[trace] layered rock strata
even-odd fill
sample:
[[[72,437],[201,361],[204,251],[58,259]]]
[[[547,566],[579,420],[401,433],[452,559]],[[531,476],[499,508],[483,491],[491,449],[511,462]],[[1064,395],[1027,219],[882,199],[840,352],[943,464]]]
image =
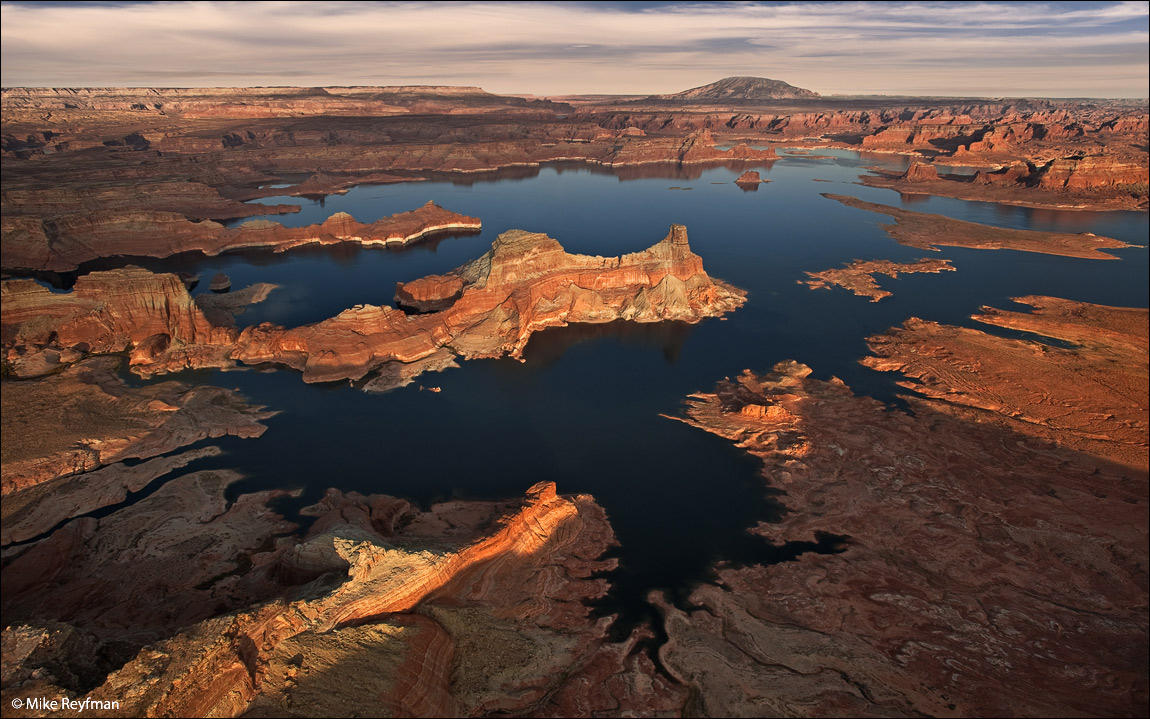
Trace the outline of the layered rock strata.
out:
[[[824,197],[838,201],[846,206],[886,215],[895,219],[895,223],[880,226],[900,244],[926,250],[937,250],[939,246],[961,247],[979,249],[1006,249],[1088,259],[1117,259],[1116,256],[1101,250],[1123,248],[1133,246],[1118,240],[1089,233],[1060,233],[1010,229],[957,220],[940,215],[914,212],[900,208],[868,202],[853,197],[824,193]]]
[[[1150,176],[1145,158],[1100,153],[1096,155],[1060,157],[1045,162],[1015,161],[1004,168],[994,167],[979,171],[974,177],[941,176],[935,167],[917,161],[902,174],[879,170],[860,178],[865,185],[892,189],[909,194],[923,194],[1040,208],[1110,210],[1146,209],[1148,202],[1147,188]]]
[[[832,269],[819,272],[806,272],[810,279],[797,281],[801,284],[806,284],[812,289],[830,288],[834,286],[840,286],[859,296],[869,297],[872,302],[877,302],[893,294],[879,287],[875,275],[881,274],[894,278],[901,274],[918,273],[936,273],[955,270],[948,260],[927,259],[923,258],[912,263],[899,263],[887,260],[855,261],[840,269]]]
[[[103,257],[119,255],[163,258],[182,252],[201,252],[209,256],[237,250],[266,248],[281,252],[304,245],[327,245],[343,243],[398,246],[437,232],[452,231],[478,231],[482,225],[479,219],[448,211],[429,201],[418,209],[389,216],[371,223],[360,223],[347,213],[337,212],[320,224],[291,228],[269,220],[253,220],[233,228],[208,220],[195,222],[173,212],[144,212],[127,214],[115,211],[89,213],[71,220],[54,220],[49,224],[34,218],[5,217],[3,266],[10,268],[62,271],[74,270],[83,263]]]
[[[208,385],[193,387],[177,382],[155,383],[140,387],[128,387],[116,374],[119,358],[88,358],[41,379],[3,382],[3,409],[0,419],[3,435],[0,489],[4,496],[4,534],[11,532],[10,515],[22,501],[15,494],[44,483],[56,482],[126,460],[156,457],[207,438],[221,436],[258,437],[266,428],[261,422],[274,414],[249,404],[232,391]],[[97,491],[100,483],[88,476],[83,481]]]
[[[309,512],[318,517],[304,542],[282,541],[279,548],[253,558],[253,572],[298,585],[291,596],[193,624],[177,634],[145,648],[86,695],[94,699],[117,697],[120,715],[262,716],[382,713],[411,716],[550,715],[590,715],[603,712],[677,713],[685,702],[685,692],[656,674],[649,658],[631,653],[637,637],[618,645],[605,641],[609,618],[593,619],[585,601],[603,595],[606,582],[593,576],[615,565],[600,557],[615,539],[602,511],[589,496],[559,497],[550,483],[540,483],[519,503],[450,502],[420,513],[401,500],[383,496],[344,495],[333,490]],[[41,688],[60,691],[42,677]]]
[[[1125,432],[1140,433],[1142,464],[1132,468],[1048,442],[1018,423],[975,412],[939,393],[909,400],[913,415],[855,395],[840,380],[814,380],[806,366],[783,362],[766,375],[744,374],[688,401],[688,423],[727,438],[763,460],[763,477],[787,493],[788,515],[780,522],[753,530],[773,542],[811,539],[826,533],[848,537],[843,554],[804,554],[795,561],[771,566],[717,567],[717,579],[694,590],[686,610],[653,596],[663,612],[668,640],[658,653],[668,672],[698,695],[706,715],[1043,716],[1069,714],[1128,716],[1140,713],[1148,698],[1145,516],[1147,509],[1145,387],[1127,386],[1128,371],[1111,356],[1114,344],[1078,347],[1079,359],[1035,364],[1041,345],[985,336],[978,348],[994,347],[997,357],[965,355],[966,330],[941,328],[923,341],[912,329],[902,333],[908,353],[923,353],[939,385],[980,372],[982,380],[963,388],[982,405],[1019,390],[1022,373],[1043,397],[1036,405],[1095,423],[1069,428],[1085,439],[1102,431],[1121,442]],[[1124,402],[1141,403],[1140,416],[1110,415],[1114,391],[1101,390],[1098,404],[1072,385],[1086,375],[1123,389]],[[1058,318],[1044,310],[1036,322],[1062,334],[1089,333],[1073,313]],[[1121,309],[1085,307],[1086,317],[1122,315]],[[1142,385],[1145,381],[1145,321],[1140,326]],[[1009,363],[1021,369],[1006,374],[995,371]]]
[[[907,378],[900,385],[979,421],[998,423],[1019,434],[1032,436],[1145,473],[1148,469],[1148,449],[1150,394],[1147,331],[1150,314],[1146,309],[1119,308],[1030,295],[1015,300],[1035,308],[1033,312],[1014,312],[985,307],[973,320],[1061,341],[1063,345],[1005,338],[967,328],[948,326],[913,318],[899,328],[869,339],[872,355],[862,362],[876,370],[899,372]]]
[[[81,347],[90,352],[128,352],[133,370],[144,375],[191,367],[220,367],[237,363],[279,363],[302,371],[304,381],[358,380],[395,362],[408,367],[408,379],[425,365],[444,366],[452,355],[470,358],[520,356],[531,335],[540,329],[572,323],[602,323],[621,319],[638,322],[677,321],[692,323],[729,312],[744,303],[745,293],[707,275],[700,258],[689,249],[685,227],[675,225],[661,242],[641,252],[611,258],[570,254],[546,235],[515,230],[500,235],[486,254],[441,280],[445,287],[463,286],[449,306],[437,312],[412,316],[389,306],[358,305],[320,323],[288,329],[266,323],[242,329],[214,323],[174,275],[154,275],[137,267],[82,276],[70,294],[56,294],[28,280],[4,282],[3,337],[11,357],[35,348],[42,352]],[[416,295],[423,290],[399,287],[399,294]],[[444,305],[455,294],[434,297]]]
[[[243,495],[229,502],[224,492],[242,476],[227,469],[188,472],[169,479],[151,493],[104,516],[79,516],[33,542],[7,548],[4,553],[2,606],[6,625],[66,622],[110,645],[136,648],[170,635],[179,628],[252,603],[278,591],[277,585],[258,573],[245,572],[277,537],[296,528],[266,505],[287,492],[272,491]],[[70,501],[77,495],[65,491],[60,500]]]

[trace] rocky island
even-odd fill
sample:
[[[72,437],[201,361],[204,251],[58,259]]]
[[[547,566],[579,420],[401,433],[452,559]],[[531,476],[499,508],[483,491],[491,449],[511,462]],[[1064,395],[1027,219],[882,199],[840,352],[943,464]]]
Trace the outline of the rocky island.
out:
[[[729,312],[744,303],[745,293],[708,275],[688,244],[685,226],[673,225],[665,239],[644,251],[612,258],[568,254],[556,241],[542,234],[513,230],[499,236],[488,253],[444,278],[430,278],[399,287],[400,296],[412,296],[413,290],[446,306],[436,312],[412,315],[388,306],[356,306],[318,324],[290,329],[266,324],[237,329],[227,316],[222,323],[201,298],[193,299],[175,275],[155,274],[136,267],[82,276],[70,294],[55,294],[29,280],[5,280],[2,323],[8,362],[21,367],[42,366],[47,372],[60,362],[90,354],[128,352],[133,371],[146,375],[192,368],[275,363],[301,370],[304,381],[361,380],[374,371],[381,374],[366,385],[376,391],[404,384],[424,370],[452,366],[454,358],[519,357],[534,331],[570,323],[697,321]],[[428,295],[429,284],[451,288],[451,295]],[[251,287],[252,301],[262,299],[272,288]]]

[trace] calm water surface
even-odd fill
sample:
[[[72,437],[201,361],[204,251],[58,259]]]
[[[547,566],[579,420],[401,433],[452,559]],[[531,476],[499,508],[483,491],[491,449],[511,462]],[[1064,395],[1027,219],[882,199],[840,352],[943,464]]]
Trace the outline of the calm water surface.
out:
[[[765,490],[755,462],[725,441],[659,415],[681,415],[683,399],[747,368],[762,372],[784,358],[808,363],[819,377],[841,376],[857,393],[894,400],[893,377],[861,367],[866,337],[914,317],[977,327],[968,317],[983,305],[1012,308],[1011,297],[1034,293],[1125,306],[1147,306],[1147,214],[1045,211],[899,194],[855,184],[863,166],[906,167],[906,157],[818,150],[833,159],[784,158],[758,169],[770,182],[749,193],[731,183],[744,168],[644,168],[667,176],[634,178],[584,166],[546,166],[537,171],[432,178],[429,182],[363,187],[319,202],[279,196],[262,202],[302,204],[301,213],[268,218],[295,226],[319,222],[340,210],[365,223],[433,200],[448,209],[482,218],[483,233],[431,239],[401,250],[341,248],[135,261],[156,269],[228,273],[236,289],[258,281],[282,286],[239,318],[242,324],[269,321],[288,326],[320,321],[358,303],[390,304],[396,283],[452,269],[482,254],[499,233],[515,228],[548,233],[572,252],[615,255],[643,249],[663,238],[670,223],[684,224],[709,273],[749,291],[749,303],[726,318],[697,324],[574,326],[535,334],[522,363],[510,359],[463,361],[461,368],[422,376],[411,386],[380,395],[365,394],[342,383],[307,386],[294,371],[186,372],[177,377],[238,388],[253,401],[279,411],[260,440],[223,439],[227,454],[189,467],[236,466],[247,476],[231,495],[269,488],[301,489],[300,499],[280,506],[289,516],[330,488],[404,496],[422,504],[451,497],[498,498],[517,496],[538,480],[554,480],[562,493],[591,493],[608,512],[621,544],[613,592],[603,611],[621,611],[629,620],[643,616],[647,591],[664,588],[681,597],[715,560],[777,562],[811,546],[772,547],[744,532],[758,520],[780,517],[781,505]],[[877,226],[890,219],[824,199],[823,191],[1004,227],[1079,232],[1090,231],[1143,246],[1116,252],[1118,261],[1089,261],[1015,252],[945,248],[937,254],[898,245]],[[958,272],[880,280],[895,295],[877,304],[838,289],[813,291],[796,280],[856,258],[908,261],[927,256],[951,259]],[[439,394],[419,390],[420,385],[442,387]]]

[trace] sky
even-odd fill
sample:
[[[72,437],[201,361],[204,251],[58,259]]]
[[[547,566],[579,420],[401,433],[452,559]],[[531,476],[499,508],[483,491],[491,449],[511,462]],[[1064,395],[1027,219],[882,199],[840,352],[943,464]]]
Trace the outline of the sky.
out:
[[[387,85],[477,85],[491,92],[541,95],[670,93],[735,75],[770,77],[825,94],[886,94],[1009,97],[1147,97],[1150,80],[1150,2],[904,2],[748,3],[252,2],[3,2],[0,6],[0,83],[4,86],[98,87],[102,86],[159,87]]]

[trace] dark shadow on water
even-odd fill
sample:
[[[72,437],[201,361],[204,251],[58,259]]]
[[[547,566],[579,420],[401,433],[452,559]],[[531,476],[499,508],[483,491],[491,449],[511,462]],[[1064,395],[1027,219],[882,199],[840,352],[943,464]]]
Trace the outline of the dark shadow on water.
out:
[[[524,353],[524,359],[541,366],[557,363],[571,348],[587,342],[611,338],[626,346],[659,349],[667,363],[675,363],[683,347],[696,326],[685,322],[640,323],[617,320],[612,322],[597,324],[575,324],[564,327],[547,328],[532,335]]]

